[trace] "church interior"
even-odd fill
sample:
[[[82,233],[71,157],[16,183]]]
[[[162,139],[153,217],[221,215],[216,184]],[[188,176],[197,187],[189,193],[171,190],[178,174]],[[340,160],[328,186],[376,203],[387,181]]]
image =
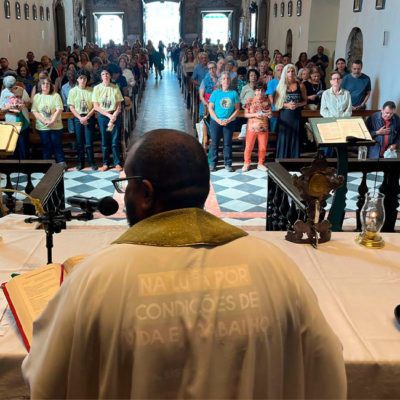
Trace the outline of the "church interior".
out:
[[[94,253],[114,241],[128,229],[124,196],[116,188],[115,180],[127,178],[123,167],[129,149],[147,132],[160,129],[181,131],[197,139],[204,149],[210,168],[210,191],[203,210],[257,238],[269,241],[296,262],[314,291],[327,322],[342,343],[347,379],[347,398],[399,399],[400,353],[399,269],[400,239],[400,82],[392,67],[400,62],[398,47],[400,8],[397,0],[39,0],[2,0],[0,11],[0,79],[2,92],[16,86],[26,91],[26,115],[7,120],[11,108],[0,97],[0,136],[0,157],[1,194],[0,209],[0,283],[53,261],[60,263],[73,255]],[[0,290],[0,398],[29,398],[30,393],[21,373],[21,365],[29,347],[9,301]],[[302,103],[298,111],[297,150],[281,153],[284,104],[277,109],[278,67],[284,76],[292,70]],[[333,146],[319,132],[316,139],[317,124],[351,116],[359,119],[373,142],[379,129],[392,129],[378,145],[377,157],[371,155],[372,143],[349,143]],[[361,105],[355,105],[352,91],[349,115],[323,115],[321,97],[333,87],[335,71],[343,82],[352,78],[355,64],[368,82]],[[88,122],[68,93],[81,85],[81,77],[94,96],[95,86],[104,84],[104,70],[120,95],[108,108],[93,96],[93,126],[88,147]],[[239,91],[248,85],[254,98],[258,87],[249,78],[253,70],[268,105],[268,125],[264,148],[259,135],[249,151],[250,97],[243,101]],[[60,100],[58,138],[49,146],[50,156],[45,155],[44,129],[34,97],[46,96],[46,78]],[[223,133],[216,137],[217,107],[211,106],[216,91],[225,91],[221,77],[227,73],[235,97],[235,125],[230,130],[230,146]],[[366,202],[378,193],[383,200],[382,220],[375,239],[361,238],[366,229]],[[330,186],[312,195],[310,170],[325,177]],[[21,132],[27,130],[26,142],[14,135],[16,129],[6,121],[22,122]],[[105,198],[112,202],[113,213],[100,205]],[[340,183],[334,181],[332,169],[344,178]],[[299,186],[301,178],[309,185],[307,190]],[[373,127],[373,116],[379,117],[379,126]],[[33,198],[42,203],[44,214],[39,212],[40,208]],[[218,70],[215,85],[212,69]],[[216,159],[212,150],[217,138]],[[78,141],[78,123],[83,126]],[[305,80],[300,69],[309,71]],[[116,135],[106,143],[107,134]],[[273,80],[277,85],[269,92]],[[391,112],[387,120],[383,112]]]

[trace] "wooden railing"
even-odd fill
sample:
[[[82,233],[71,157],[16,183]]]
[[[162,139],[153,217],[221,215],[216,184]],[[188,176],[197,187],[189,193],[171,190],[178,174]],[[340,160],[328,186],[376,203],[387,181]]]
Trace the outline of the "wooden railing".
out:
[[[51,160],[32,160],[28,161],[8,160],[0,160],[0,172],[5,178],[6,183],[1,187],[7,189],[18,189],[28,194],[34,198],[39,199],[45,211],[51,211],[65,208],[65,196],[63,175],[64,173],[64,166]],[[16,213],[16,201],[14,193],[6,192],[1,193],[9,213]],[[30,215],[35,215],[35,208],[29,199],[24,199],[22,207],[23,214]],[[33,184],[32,174],[39,173],[44,174],[40,181],[35,188]],[[14,177],[27,178],[25,179],[17,179],[18,188],[12,181],[12,173]]]
[[[289,172],[299,172],[301,168],[311,164],[312,159],[280,159],[275,162],[266,164],[268,171],[268,188],[267,197],[266,230],[286,230],[291,229],[294,223],[297,219],[306,220],[306,208],[302,201],[298,191],[292,182],[292,177]],[[358,197],[356,213],[356,230],[361,230],[361,226],[360,213],[365,201],[365,196],[369,190],[367,184],[367,174],[372,173],[383,172],[383,181],[377,190],[385,195],[384,203],[386,216],[384,225],[382,229],[383,232],[394,232],[398,213],[400,189],[399,181],[400,175],[400,160],[394,159],[368,159],[364,161],[353,159],[349,159],[349,172],[357,172],[362,173],[362,177],[361,182],[358,188]],[[336,159],[328,159],[328,166],[336,167]],[[321,221],[326,216],[325,210],[326,204],[322,204],[323,210],[320,216]]]

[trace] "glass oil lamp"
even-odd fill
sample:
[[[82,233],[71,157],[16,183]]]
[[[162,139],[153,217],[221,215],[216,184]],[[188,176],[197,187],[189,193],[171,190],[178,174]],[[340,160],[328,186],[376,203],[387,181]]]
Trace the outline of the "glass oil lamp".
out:
[[[385,213],[383,201],[384,201],[384,194],[373,192],[366,195],[365,203],[361,211],[361,217],[362,231],[356,238],[356,242],[368,248],[376,248],[376,249],[384,247],[385,243],[380,234],[379,234],[385,219]]]

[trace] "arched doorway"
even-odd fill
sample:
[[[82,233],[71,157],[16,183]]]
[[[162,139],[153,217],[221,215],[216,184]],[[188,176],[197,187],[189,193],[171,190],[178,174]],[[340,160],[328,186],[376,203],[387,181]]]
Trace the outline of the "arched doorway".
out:
[[[58,1],[55,6],[54,12],[55,14],[54,23],[55,21],[55,30],[56,36],[55,34],[56,41],[55,46],[57,50],[65,50],[66,46],[66,39],[65,20],[65,16],[64,7],[61,1]]]
[[[287,32],[286,40],[285,53],[290,55],[291,56],[292,56],[293,40],[292,30],[290,28]]]
[[[124,12],[107,13],[103,13],[94,13],[95,23],[95,34],[96,42],[100,47],[107,44],[112,40],[116,44],[122,44],[124,39],[123,24]]]
[[[202,40],[205,41],[208,39],[212,40],[213,43],[220,43],[225,44],[229,39],[229,12],[224,12],[202,11]]]
[[[155,1],[151,2],[145,2],[143,8],[144,41],[151,40],[156,48],[160,39],[165,43],[179,42],[180,35],[181,15],[181,2],[171,1]]]
[[[351,31],[347,41],[346,48],[346,59],[348,68],[350,68],[353,61],[356,60],[362,60],[363,54],[363,36],[360,28],[356,27]]]

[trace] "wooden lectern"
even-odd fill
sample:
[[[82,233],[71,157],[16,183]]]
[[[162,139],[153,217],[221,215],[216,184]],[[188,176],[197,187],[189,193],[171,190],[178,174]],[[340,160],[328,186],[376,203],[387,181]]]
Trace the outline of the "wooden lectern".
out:
[[[344,176],[344,184],[336,190],[329,214],[328,219],[332,226],[332,231],[338,231],[342,230],[342,225],[345,213],[347,185],[348,165],[348,146],[370,146],[375,144],[362,118],[360,117],[350,117],[348,118],[310,118],[310,122],[316,143],[318,147],[335,147],[337,155],[337,174]]]
[[[22,125],[22,122],[0,122],[0,155],[6,156],[14,153],[17,143]]]

